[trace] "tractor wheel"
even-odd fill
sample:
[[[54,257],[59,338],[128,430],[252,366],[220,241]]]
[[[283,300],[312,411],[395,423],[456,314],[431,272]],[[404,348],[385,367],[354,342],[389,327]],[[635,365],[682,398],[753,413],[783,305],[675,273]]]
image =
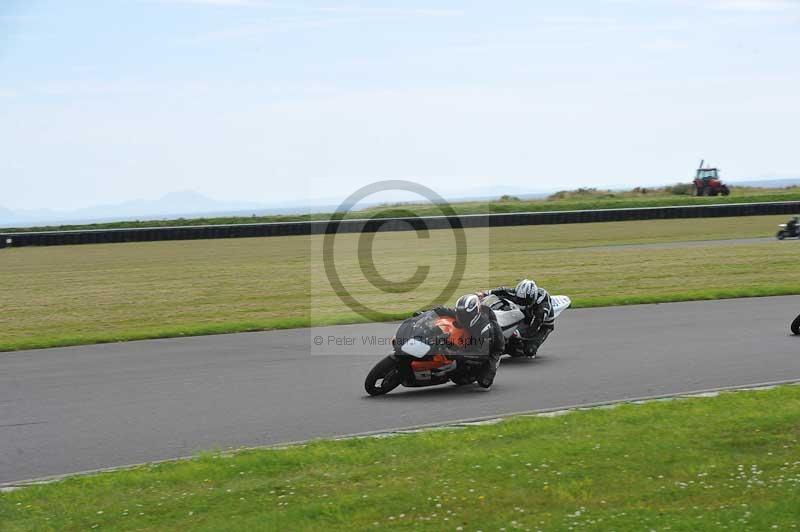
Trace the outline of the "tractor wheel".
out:
[[[701,191],[700,195],[703,196],[710,196],[711,194],[711,190],[709,186],[704,186]]]
[[[730,190],[727,186],[723,186],[721,189],[721,194],[724,196],[729,196],[730,194]]]

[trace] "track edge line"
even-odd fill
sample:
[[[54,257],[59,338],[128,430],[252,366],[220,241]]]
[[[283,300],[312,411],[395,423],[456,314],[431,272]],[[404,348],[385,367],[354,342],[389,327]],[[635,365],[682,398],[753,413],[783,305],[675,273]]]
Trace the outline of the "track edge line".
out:
[[[557,412],[569,412],[594,409],[611,405],[638,404],[666,399],[681,398],[702,398],[703,394],[745,391],[752,391],[784,385],[800,385],[800,378],[718,387],[663,394],[627,398],[605,401],[575,404],[571,405],[498,414],[408,426],[335,436],[314,438],[259,446],[244,446],[219,452],[220,455],[234,455],[240,452],[260,450],[279,450],[291,447],[297,447],[320,441],[337,441],[381,436],[385,437],[441,428],[464,428],[481,422],[494,421],[500,422],[512,417],[532,416]],[[186,456],[89,470],[10,482],[0,483],[0,493],[8,492],[23,488],[54,483],[73,478],[134,469],[149,466],[196,459],[197,455]]]

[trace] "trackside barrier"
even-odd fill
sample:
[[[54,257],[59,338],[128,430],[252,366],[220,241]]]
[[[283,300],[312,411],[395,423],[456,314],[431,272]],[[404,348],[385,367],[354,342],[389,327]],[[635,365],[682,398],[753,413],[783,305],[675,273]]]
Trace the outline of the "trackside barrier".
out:
[[[387,231],[402,231],[415,230],[424,226],[430,229],[449,229],[453,226],[449,217],[434,216],[417,218],[351,219],[332,222],[322,221],[164,227],[108,229],[65,231],[0,233],[0,247],[41,246],[178,240],[283,236],[322,234],[328,232],[353,233]],[[668,219],[773,215],[791,215],[800,213],[800,201],[781,202],[617,209],[462,215],[457,217],[463,228],[496,227]]]

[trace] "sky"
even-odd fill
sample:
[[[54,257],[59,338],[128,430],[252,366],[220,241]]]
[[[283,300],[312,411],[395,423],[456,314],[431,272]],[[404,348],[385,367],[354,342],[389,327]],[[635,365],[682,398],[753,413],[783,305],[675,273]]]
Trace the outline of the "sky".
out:
[[[200,0],[3,0],[0,4],[0,207],[69,209],[141,198],[156,198],[175,190],[194,190],[220,200],[273,203],[343,197],[372,182],[398,178],[424,184],[443,194],[516,190],[522,192],[594,186],[656,185],[688,180],[702,157],[721,168],[728,180],[800,175],[797,127],[800,120],[800,0],[612,0],[443,2]]]

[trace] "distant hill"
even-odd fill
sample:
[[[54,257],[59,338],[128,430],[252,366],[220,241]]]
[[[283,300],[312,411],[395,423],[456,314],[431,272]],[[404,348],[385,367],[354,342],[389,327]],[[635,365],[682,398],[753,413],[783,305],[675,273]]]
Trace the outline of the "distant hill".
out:
[[[71,217],[94,218],[124,217],[137,216],[159,216],[169,214],[196,213],[226,211],[239,211],[264,208],[263,204],[252,202],[227,202],[215,200],[194,191],[186,190],[182,191],[171,192],[155,200],[133,200],[117,204],[96,206],[74,210],[69,213]]]
[[[160,219],[182,217],[203,216],[209,214],[247,216],[254,214],[281,214],[307,210],[289,207],[281,209],[272,209],[266,205],[254,202],[232,202],[218,201],[193,191],[179,191],[169,193],[155,200],[133,200],[115,204],[101,205],[70,210],[51,210],[43,209],[14,211],[0,206],[0,226],[24,226],[42,224],[109,222],[136,219]]]
[[[155,200],[138,199],[115,204],[101,205],[70,210],[51,210],[43,209],[14,211],[0,206],[0,227],[26,227],[40,225],[57,225],[103,223],[137,220],[159,220],[185,218],[238,217],[307,214],[314,212],[334,212],[339,205],[335,199],[298,200],[272,204],[253,202],[229,202],[215,200],[195,191],[187,190],[169,193]],[[496,193],[491,193],[491,187],[465,190],[459,197],[445,196],[450,202],[491,200],[516,188],[499,186]],[[359,208],[365,208],[381,204],[381,201],[359,203]],[[522,198],[541,197],[546,194],[517,194]]]

